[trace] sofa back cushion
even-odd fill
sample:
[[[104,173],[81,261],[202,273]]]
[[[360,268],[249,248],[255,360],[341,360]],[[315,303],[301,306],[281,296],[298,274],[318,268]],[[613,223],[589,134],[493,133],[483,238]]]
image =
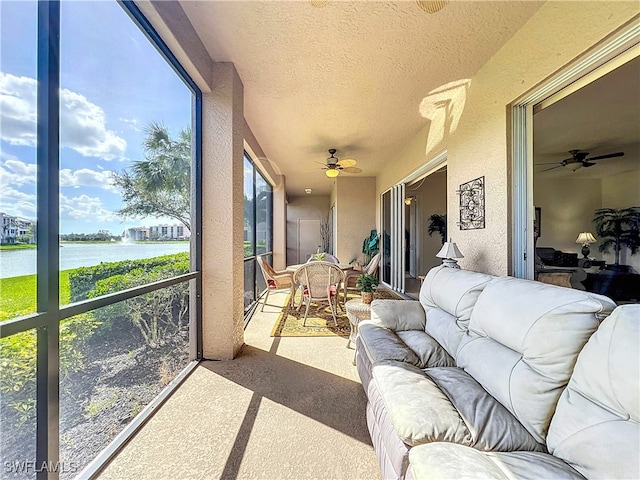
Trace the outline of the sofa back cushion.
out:
[[[548,447],[551,453],[567,462],[587,478],[640,478],[640,305],[626,305],[617,307],[609,318],[605,320],[580,353],[572,376],[560,399],[549,430]]]
[[[484,388],[514,414],[537,441],[544,444],[551,418],[561,393],[568,382],[579,352],[602,320],[615,308],[615,304],[606,297],[581,291],[510,277],[501,277],[491,281],[481,293],[473,310],[468,332],[461,341],[456,357],[457,363],[476,379]]]
[[[455,358],[459,342],[466,331],[471,317],[471,313],[481,291],[494,277],[490,275],[471,271],[440,266],[430,270],[426,276],[420,291],[420,301],[426,313],[426,322],[425,331],[442,345],[451,356]]]

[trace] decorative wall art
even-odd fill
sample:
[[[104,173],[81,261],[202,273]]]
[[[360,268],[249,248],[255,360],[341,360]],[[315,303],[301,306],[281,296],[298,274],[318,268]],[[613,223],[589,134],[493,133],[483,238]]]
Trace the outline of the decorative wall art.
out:
[[[456,192],[460,195],[460,221],[458,224],[461,230],[481,229],[485,228],[485,177],[483,176],[460,185],[460,189]]]

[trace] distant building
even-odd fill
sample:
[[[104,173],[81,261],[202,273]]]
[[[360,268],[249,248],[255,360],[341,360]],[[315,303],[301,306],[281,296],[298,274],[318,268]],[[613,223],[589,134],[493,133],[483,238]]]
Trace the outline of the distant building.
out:
[[[123,240],[128,241],[141,241],[149,239],[149,228],[145,227],[136,227],[127,229],[123,233]]]
[[[174,225],[163,224],[149,227],[149,238],[153,240],[185,240],[190,238],[190,232],[188,228],[181,224],[172,224]]]
[[[126,241],[162,240],[186,240],[190,238],[190,232],[188,228],[181,224],[168,225],[167,224],[166,224],[147,227],[136,227],[127,229],[123,233],[123,240]]]
[[[0,212],[0,244],[12,244],[21,241],[25,243],[36,243],[35,232],[36,221],[21,217],[9,215],[3,212]]]

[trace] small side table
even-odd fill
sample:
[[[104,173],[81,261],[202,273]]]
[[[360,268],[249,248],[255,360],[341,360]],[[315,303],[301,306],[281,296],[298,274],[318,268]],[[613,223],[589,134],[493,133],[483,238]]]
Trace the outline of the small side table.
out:
[[[345,303],[345,307],[351,330],[347,345],[348,349],[353,342],[354,346],[358,333],[358,323],[362,320],[367,320],[371,318],[371,304],[362,303],[364,302],[359,298],[349,300]],[[355,364],[355,353],[354,355],[354,366]]]

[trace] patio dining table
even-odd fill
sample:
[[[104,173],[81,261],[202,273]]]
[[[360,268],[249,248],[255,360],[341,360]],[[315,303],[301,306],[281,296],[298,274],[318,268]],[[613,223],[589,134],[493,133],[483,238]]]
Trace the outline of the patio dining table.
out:
[[[298,264],[288,265],[285,269],[286,272],[295,273],[302,266],[306,265],[306,263]],[[340,264],[334,264],[344,272],[348,271],[353,270],[353,264],[338,263]],[[295,297],[293,304],[295,308]],[[298,288],[302,286],[303,285],[298,285]],[[346,289],[346,285],[342,287]],[[296,308],[300,309],[300,305]]]

